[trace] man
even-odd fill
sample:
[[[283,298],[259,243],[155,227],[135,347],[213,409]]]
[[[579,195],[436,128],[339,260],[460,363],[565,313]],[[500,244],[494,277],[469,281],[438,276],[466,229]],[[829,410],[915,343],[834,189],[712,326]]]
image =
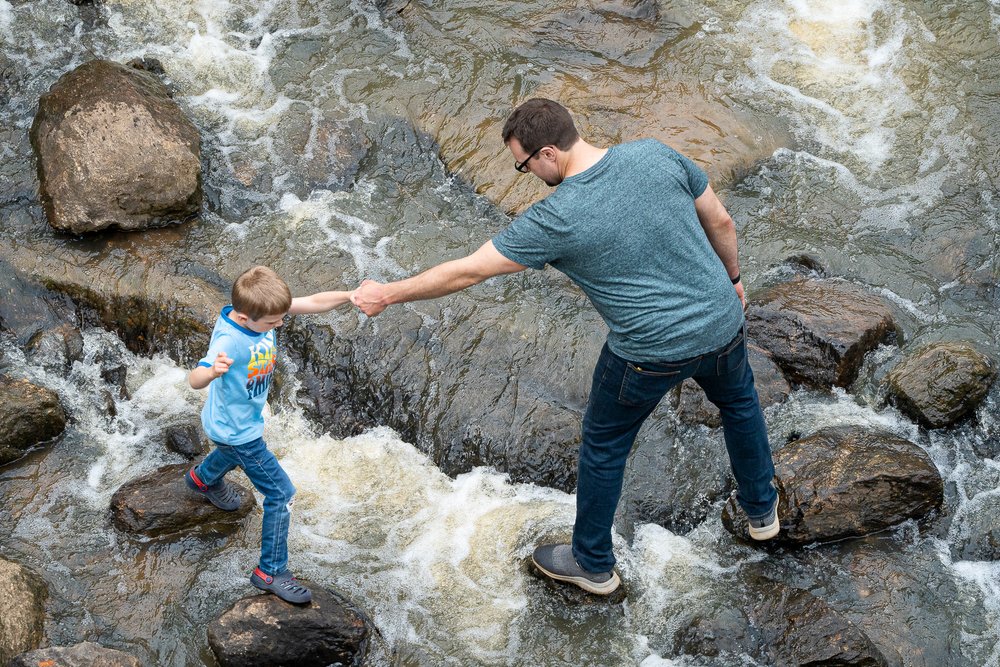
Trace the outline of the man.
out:
[[[611,330],[594,372],[579,458],[577,508],[572,544],[544,545],[533,551],[534,564],[546,575],[598,594],[611,594],[620,584],[612,551],[611,529],[622,486],[625,464],[638,430],[668,390],[692,376],[720,410],[732,469],[738,484],[737,499],[748,516],[751,537],[768,540],[779,532],[771,453],[744,341],[744,291],[740,278],[734,222],[710,187],[706,175],[693,162],[656,140],[642,140],[599,149],[580,138],[567,109],[552,101],[539,98],[527,101],[512,113],[503,130],[503,140],[515,159],[515,170],[533,174],[557,190],[513,220],[510,226],[466,258],[446,262],[413,277],[384,285],[366,280],[351,300],[371,317],[391,304],[444,296],[494,276],[550,265],[566,274],[584,290]]]

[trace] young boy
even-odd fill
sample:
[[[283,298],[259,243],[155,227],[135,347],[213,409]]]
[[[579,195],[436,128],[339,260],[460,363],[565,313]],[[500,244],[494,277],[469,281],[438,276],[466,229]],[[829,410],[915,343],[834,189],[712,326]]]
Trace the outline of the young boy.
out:
[[[259,564],[249,578],[253,585],[291,603],[304,604],[311,602],[311,592],[294,578],[287,567],[287,538],[294,487],[283,469],[262,438],[264,425],[262,414],[276,361],[275,328],[282,326],[285,315],[325,312],[350,301],[351,291],[330,291],[293,299],[286,283],[269,267],[256,266],[240,275],[232,287],[232,304],[223,308],[213,330],[209,351],[189,376],[189,383],[194,389],[210,388],[202,414],[203,429],[216,446],[202,462],[187,473],[185,480],[188,486],[222,510],[233,511],[240,506],[240,495],[223,479],[230,470],[240,467],[264,498],[261,554]]]

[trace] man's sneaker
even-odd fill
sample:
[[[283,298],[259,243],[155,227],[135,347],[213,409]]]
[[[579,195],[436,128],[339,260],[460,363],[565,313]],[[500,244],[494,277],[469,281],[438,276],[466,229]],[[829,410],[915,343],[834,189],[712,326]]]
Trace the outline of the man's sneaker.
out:
[[[294,604],[305,604],[311,601],[311,591],[303,585],[288,571],[273,576],[265,573],[257,566],[250,577],[251,583],[259,589],[270,592],[287,602]]]
[[[749,518],[748,523],[750,536],[755,540],[763,541],[774,537],[779,533],[780,527],[777,511],[779,498],[776,496],[774,503],[768,514],[758,518]]]
[[[228,484],[224,479],[211,486],[205,485],[197,475],[193,467],[185,476],[185,482],[189,488],[207,499],[218,508],[225,511],[234,511],[240,508],[241,502],[241,496],[233,486]]]
[[[615,591],[620,586],[620,579],[615,571],[596,573],[587,572],[579,566],[573,555],[571,544],[554,544],[537,547],[532,556],[532,560],[535,565],[542,573],[555,580],[572,583],[589,592],[601,595],[607,595]]]

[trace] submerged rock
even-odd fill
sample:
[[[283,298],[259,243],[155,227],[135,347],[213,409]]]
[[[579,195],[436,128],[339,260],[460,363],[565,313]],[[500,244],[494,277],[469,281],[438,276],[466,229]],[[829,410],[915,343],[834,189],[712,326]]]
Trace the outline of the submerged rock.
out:
[[[791,382],[827,390],[832,386],[848,387],[856,378],[865,354],[899,333],[889,303],[861,287],[843,281],[824,279],[805,279],[779,284],[767,290],[749,305],[747,315],[749,335],[770,354]]]
[[[160,226],[194,217],[199,212],[202,196],[199,132],[171,99],[166,87],[153,75],[104,60],[92,60],[61,77],[39,101],[39,108],[29,135],[37,156],[41,197],[49,223],[57,229],[78,233],[91,232],[109,227],[131,230]]]
[[[17,380],[4,376],[0,376],[0,466],[22,457],[27,450],[40,443],[51,440],[61,434],[65,428],[66,416],[56,393],[46,388],[35,385],[26,380]]]
[[[49,290],[6,262],[0,260],[0,330],[12,332],[20,346],[25,347],[33,340],[53,330],[68,326],[72,327],[75,321],[75,308],[72,302],[67,296]]]
[[[208,642],[221,667],[326,667],[330,665],[360,665],[364,659],[371,631],[366,618],[356,607],[337,593],[303,581],[311,589],[313,597],[311,604],[300,606],[289,604],[270,594],[252,596],[241,599],[208,626]]]
[[[748,356],[753,372],[760,403],[763,409],[783,402],[791,392],[791,388],[778,366],[774,363],[769,354],[751,342],[748,346]],[[716,429],[722,425],[719,411],[707,398],[704,392],[693,379],[687,379],[670,392],[669,399],[681,421],[690,424],[702,424]]]
[[[27,652],[17,656],[10,662],[9,667],[141,667],[139,660],[133,656],[118,650],[107,648],[93,642],[83,642],[72,646],[64,647],[51,647]]]
[[[240,495],[242,504],[238,510],[231,512],[219,510],[201,496],[188,489],[184,481],[184,476],[191,467],[190,462],[164,466],[123,484],[113,495],[111,501],[111,514],[114,525],[124,532],[153,537],[171,536],[189,532],[219,534],[229,534],[239,529],[244,519],[257,505],[254,495],[244,487],[229,479],[228,483],[234,485]]]
[[[169,427],[165,431],[165,442],[166,448],[181,455],[190,460],[209,452],[210,447],[204,436],[201,426],[193,423]]]
[[[951,555],[956,560],[976,560],[995,561],[1000,560],[1000,497],[991,492],[982,492],[968,501],[961,509],[953,521],[951,528]]]
[[[26,349],[26,355],[32,362],[52,372],[64,374],[70,370],[74,362],[79,361],[83,358],[83,338],[81,332],[76,327],[69,324],[61,324],[54,328],[38,332],[28,343]]]
[[[696,615],[674,635],[675,651],[681,654],[731,659],[736,665],[745,654],[771,665],[845,665],[875,667],[887,665],[886,659],[866,634],[825,602],[807,591],[790,587],[780,582],[755,577],[747,581],[748,590],[742,608],[725,607],[713,615]]]
[[[42,641],[45,612],[45,603],[48,593],[45,582],[35,573],[22,565],[0,558],[0,665],[6,665],[14,656],[38,647]]]
[[[943,502],[943,480],[931,459],[918,445],[890,434],[869,431],[854,426],[828,428],[786,445],[774,454],[777,487],[780,495],[778,511],[782,530],[773,543],[804,544],[861,536],[888,528],[907,520],[921,518]],[[723,510],[723,525],[734,535],[749,539],[745,517],[733,495]]]
[[[891,395],[897,406],[912,418],[931,428],[939,428],[953,424],[976,410],[987,394],[996,375],[996,371],[990,359],[966,342],[942,342],[926,346],[904,360],[888,374]]]

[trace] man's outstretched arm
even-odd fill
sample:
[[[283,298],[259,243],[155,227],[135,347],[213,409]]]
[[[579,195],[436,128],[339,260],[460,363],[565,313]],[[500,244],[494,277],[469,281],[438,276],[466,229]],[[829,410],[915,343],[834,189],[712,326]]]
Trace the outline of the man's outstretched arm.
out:
[[[392,304],[435,298],[456,292],[494,276],[518,272],[528,268],[505,257],[498,252],[491,241],[487,241],[475,252],[463,258],[442,263],[415,276],[395,282],[383,284],[366,279],[354,292],[351,301],[367,315],[375,316]]]

